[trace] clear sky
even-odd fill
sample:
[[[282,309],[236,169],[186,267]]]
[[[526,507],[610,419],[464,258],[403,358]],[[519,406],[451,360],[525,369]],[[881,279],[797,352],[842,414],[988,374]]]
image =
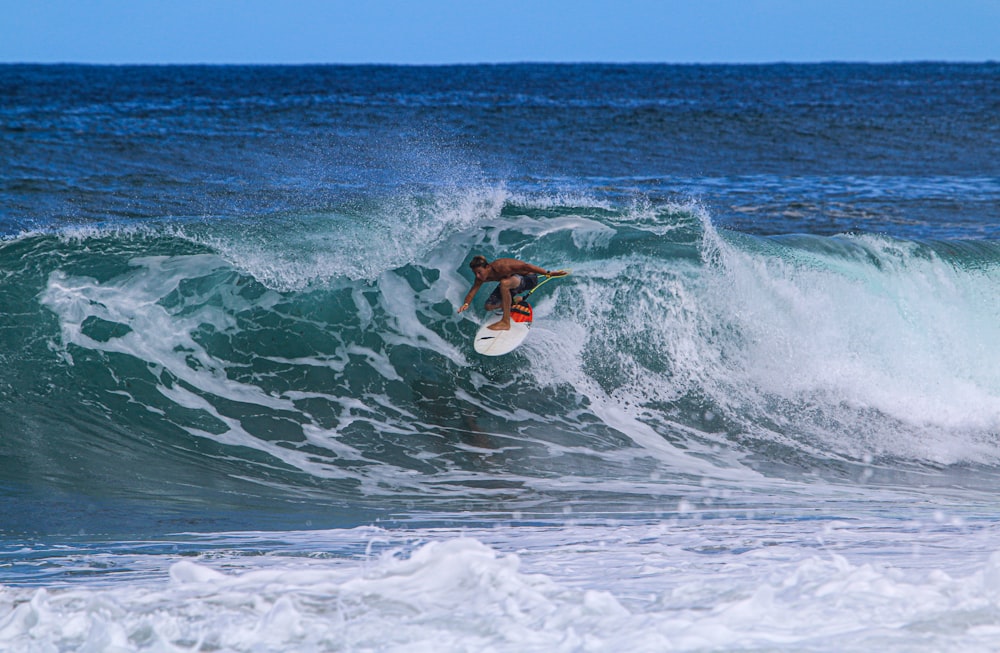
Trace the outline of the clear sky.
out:
[[[386,63],[419,64],[511,62],[712,62],[908,61],[917,60],[968,61],[1000,60],[1000,0],[324,0],[0,0],[0,62],[163,63]]]

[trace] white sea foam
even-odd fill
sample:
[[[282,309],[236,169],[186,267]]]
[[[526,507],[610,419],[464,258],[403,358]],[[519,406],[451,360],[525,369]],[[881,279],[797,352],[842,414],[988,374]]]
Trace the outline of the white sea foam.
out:
[[[270,216],[235,225],[226,222],[191,225],[173,229],[176,236],[210,247],[234,267],[252,276],[267,287],[283,291],[300,290],[313,286],[330,284],[342,279],[373,281],[383,273],[417,262],[422,263],[428,252],[458,233],[474,228],[478,224],[496,219],[508,195],[503,186],[483,186],[460,190],[447,190],[426,197],[401,194],[360,210],[346,209],[328,212]]]
[[[999,279],[993,271],[961,269],[934,256],[917,255],[911,245],[870,237],[851,244],[860,255],[855,259],[796,251],[758,253],[727,241],[706,224],[707,254],[720,276],[704,275],[698,316],[710,324],[728,325],[733,337],[718,342],[726,367],[711,370],[701,385],[725,402],[734,402],[743,416],[764,415],[787,422],[784,431],[807,433],[844,452],[910,457],[944,463],[1000,459],[1000,451],[989,435],[1000,428],[1000,374],[984,354],[1000,335]]]
[[[800,521],[783,522],[681,520],[652,524],[475,530],[380,531],[375,529],[202,537],[215,544],[246,548],[259,539],[286,542],[282,555],[240,557],[222,551],[195,559],[142,557],[148,577],[106,585],[95,580],[41,589],[0,587],[0,644],[9,649],[160,651],[201,650],[254,651],[376,650],[381,651],[626,651],[774,650],[779,651],[989,651],[1000,634],[1000,556],[988,548],[997,539],[995,529],[910,523],[906,545],[898,542],[900,523],[861,518],[857,523]],[[383,551],[376,556],[318,557],[309,553],[352,543]]]

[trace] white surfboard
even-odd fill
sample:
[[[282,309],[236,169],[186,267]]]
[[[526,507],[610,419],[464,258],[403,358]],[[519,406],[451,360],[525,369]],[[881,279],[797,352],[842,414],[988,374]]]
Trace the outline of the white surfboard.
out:
[[[519,315],[512,311],[511,329],[507,330],[490,330],[489,326],[499,321],[502,317],[502,311],[498,310],[491,312],[477,331],[474,341],[474,348],[478,353],[488,356],[497,356],[507,354],[519,346],[527,336],[530,330],[532,316],[529,306],[527,316]]]

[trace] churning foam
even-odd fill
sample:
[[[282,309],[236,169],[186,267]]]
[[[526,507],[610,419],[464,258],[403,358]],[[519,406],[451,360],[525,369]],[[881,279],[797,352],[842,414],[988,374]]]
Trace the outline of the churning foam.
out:
[[[744,648],[796,651],[884,650],[888,651],[991,650],[1000,634],[1000,555],[976,549],[985,533],[936,528],[913,534],[912,546],[929,545],[923,557],[899,555],[899,524],[829,522],[816,533],[816,522],[710,522],[696,521],[569,529],[519,527],[470,532],[463,536],[431,529],[412,534],[365,529],[292,534],[306,550],[352,539],[382,552],[341,558],[313,554],[249,556],[215,553],[194,560],[165,555],[156,561],[163,567],[148,578],[109,585],[77,584],[43,589],[0,587],[0,644],[15,650],[46,642],[62,650],[232,650],[539,651],[690,651]],[[979,560],[968,569],[954,570],[949,556],[935,557],[936,541],[952,541],[958,536]],[[852,560],[838,552],[859,542],[865,542],[865,554],[851,551]],[[252,544],[251,534],[239,534],[233,542]],[[273,543],[282,534],[265,535]]]

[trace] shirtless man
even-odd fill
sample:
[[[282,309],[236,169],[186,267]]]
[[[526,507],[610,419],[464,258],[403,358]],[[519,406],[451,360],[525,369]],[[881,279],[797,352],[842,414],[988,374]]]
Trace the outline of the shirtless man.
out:
[[[521,295],[537,285],[537,276],[561,277],[567,274],[566,270],[548,271],[529,263],[511,258],[499,258],[490,263],[484,256],[475,256],[469,264],[474,273],[476,279],[466,297],[463,305],[458,309],[459,313],[468,309],[472,300],[484,282],[499,281],[497,287],[486,301],[485,309],[490,311],[502,306],[503,318],[488,328],[495,330],[509,330],[512,295]]]

